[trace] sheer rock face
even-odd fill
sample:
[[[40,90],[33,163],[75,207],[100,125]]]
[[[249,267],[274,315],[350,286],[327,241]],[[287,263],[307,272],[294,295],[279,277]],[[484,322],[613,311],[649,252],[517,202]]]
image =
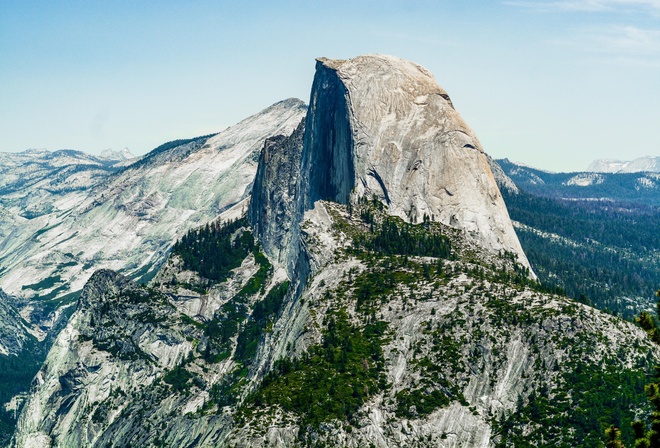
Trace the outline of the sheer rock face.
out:
[[[302,160],[303,173],[308,173],[303,182],[304,207],[309,210],[317,199],[331,199],[343,204],[362,196],[377,196],[387,203],[390,213],[412,222],[421,222],[424,216],[465,231],[482,246],[492,251],[504,250],[515,253],[522,264],[528,263],[513,229],[506,208],[479,141],[455,109],[447,93],[441,89],[428,71],[417,64],[390,56],[369,55],[347,60],[319,59],[310,101]]]
[[[266,139],[260,157],[250,202],[249,217],[255,232],[266,253],[279,264],[289,268],[289,273],[292,277],[294,267],[291,263],[293,242],[297,240],[300,217],[298,200],[299,196],[301,176],[300,166],[305,130],[305,120],[304,118],[290,136],[281,135]]]

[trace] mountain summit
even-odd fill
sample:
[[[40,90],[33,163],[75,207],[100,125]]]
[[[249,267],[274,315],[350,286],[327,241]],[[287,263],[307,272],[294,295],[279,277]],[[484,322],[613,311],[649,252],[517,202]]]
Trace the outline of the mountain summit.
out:
[[[120,162],[135,158],[136,156],[132,154],[128,148],[123,148],[122,150],[118,151],[109,148],[102,151],[99,155],[100,158],[108,160]]]
[[[388,213],[411,223],[420,223],[427,219],[462,230],[478,245],[494,252],[513,252],[520,264],[530,267],[510,221],[505,205],[478,139],[453,106],[449,96],[426,69],[412,62],[386,55],[367,55],[348,60],[318,59],[304,131],[297,143],[299,151],[286,151],[286,158],[301,157],[299,162],[287,162],[286,166],[301,166],[297,190],[298,214],[313,208],[316,201],[326,199],[345,204],[354,204],[361,198],[376,198],[384,204]],[[277,235],[261,235],[267,240],[282,241],[279,225]],[[260,192],[253,193],[253,206],[260,207]],[[252,216],[257,228],[259,233],[258,217]],[[290,224],[295,229],[297,216]],[[262,184],[258,174],[256,184]]]
[[[437,84],[431,73],[417,64],[395,57],[383,55],[367,55],[348,60],[318,59],[316,75],[312,90],[305,143],[308,148],[305,159],[310,179],[306,201],[308,207],[317,199],[331,198],[345,203],[349,196],[355,197],[376,195],[386,203],[389,213],[414,223],[423,221],[424,216],[463,230],[474,237],[481,245],[497,251],[504,250],[516,253],[523,264],[527,262],[509,219],[506,208],[477,137],[455,109],[448,94]]]
[[[637,158],[631,161],[625,161],[610,159],[599,159],[592,162],[586,169],[587,172],[608,173],[624,173],[647,172],[660,172],[660,157],[655,156],[648,156]]]

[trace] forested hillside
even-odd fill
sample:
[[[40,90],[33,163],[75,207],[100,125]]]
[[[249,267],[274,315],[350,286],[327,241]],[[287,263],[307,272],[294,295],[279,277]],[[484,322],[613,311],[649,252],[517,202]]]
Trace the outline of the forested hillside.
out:
[[[643,309],[652,308],[654,293],[660,284],[660,211],[657,207],[614,201],[574,201],[540,197],[525,191],[526,186],[518,185],[522,192],[517,194],[501,189],[511,217],[516,224],[516,232],[534,270],[542,282],[550,286],[560,286],[571,297],[631,319]]]

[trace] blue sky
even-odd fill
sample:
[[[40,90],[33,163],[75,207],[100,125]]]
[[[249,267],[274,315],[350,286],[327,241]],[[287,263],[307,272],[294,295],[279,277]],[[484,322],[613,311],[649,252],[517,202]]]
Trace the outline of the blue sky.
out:
[[[308,101],[316,57],[347,58],[368,53],[386,53],[412,60],[430,69],[479,138],[489,154],[556,171],[583,170],[592,159],[605,157],[625,159],[660,154],[660,0],[470,1],[356,0],[255,2],[245,1],[59,1],[1,0],[0,5],[0,151],[21,151],[29,148],[76,149],[98,154],[102,149],[128,147],[136,154],[142,154],[167,141],[219,131],[279,100],[294,96]]]

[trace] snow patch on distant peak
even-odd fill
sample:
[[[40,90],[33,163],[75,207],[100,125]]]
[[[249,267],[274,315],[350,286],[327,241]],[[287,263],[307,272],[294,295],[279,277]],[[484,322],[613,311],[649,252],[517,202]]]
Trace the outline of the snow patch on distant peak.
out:
[[[542,185],[546,182],[540,177],[532,172],[527,170],[522,167],[516,167],[509,170],[511,175],[522,175],[527,177],[530,184],[537,185],[537,184]]]
[[[563,185],[572,186],[579,186],[584,187],[594,185],[599,185],[603,183],[605,179],[602,175],[595,173],[581,173],[571,178],[565,182],[563,182]]]
[[[612,159],[600,159],[596,160],[590,164],[586,171],[592,172],[609,173],[623,173],[646,172],[660,172],[660,157],[656,156],[645,156],[629,161],[624,161]]]
[[[124,148],[120,151],[116,151],[110,148],[104,150],[100,153],[99,158],[114,161],[123,161],[135,158],[136,156],[132,154],[128,148]]]

